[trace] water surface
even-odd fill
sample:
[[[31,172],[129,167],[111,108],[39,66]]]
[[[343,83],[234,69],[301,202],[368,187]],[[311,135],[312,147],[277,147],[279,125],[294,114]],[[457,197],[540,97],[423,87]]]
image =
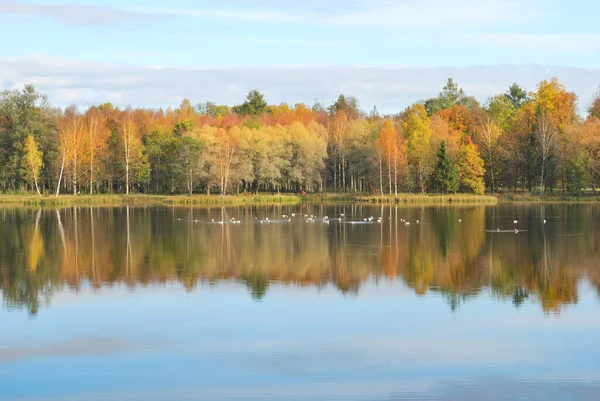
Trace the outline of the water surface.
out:
[[[4,302],[0,311],[0,399],[15,400],[257,400],[513,400],[597,400],[600,393],[600,352],[596,344],[600,334],[600,233],[600,206],[588,205],[422,207],[362,206],[349,204],[219,208],[148,207],[35,209],[0,208],[0,288]]]

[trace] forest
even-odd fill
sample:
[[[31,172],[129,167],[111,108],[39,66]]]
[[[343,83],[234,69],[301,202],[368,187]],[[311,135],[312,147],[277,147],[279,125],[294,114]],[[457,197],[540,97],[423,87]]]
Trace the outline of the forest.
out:
[[[195,105],[185,98],[176,109],[119,108],[107,103],[87,108],[72,106],[62,109],[51,105],[45,96],[29,84],[22,89],[3,91],[0,95],[0,191],[4,193],[36,193],[40,196],[58,196],[62,193],[79,194],[115,193],[176,194],[222,194],[328,192],[372,193],[384,196],[402,193],[473,193],[517,191],[540,194],[557,192],[578,195],[596,192],[600,185],[600,90],[587,108],[587,117],[578,114],[578,96],[554,78],[539,83],[535,92],[528,92],[516,84],[481,104],[450,78],[437,97],[416,102],[397,114],[381,115],[376,108],[366,113],[355,97],[342,95],[330,106],[321,104],[269,105],[262,93],[254,89],[241,104],[232,107],[208,102]]]

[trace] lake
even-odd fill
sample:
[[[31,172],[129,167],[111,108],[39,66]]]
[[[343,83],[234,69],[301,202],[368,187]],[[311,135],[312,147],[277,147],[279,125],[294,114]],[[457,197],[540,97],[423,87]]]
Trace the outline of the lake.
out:
[[[0,312],[0,400],[377,400],[598,400],[600,389],[600,205],[527,205],[416,207],[343,204],[310,205],[248,206],[220,208],[138,207],[0,208],[0,286],[3,302]]]

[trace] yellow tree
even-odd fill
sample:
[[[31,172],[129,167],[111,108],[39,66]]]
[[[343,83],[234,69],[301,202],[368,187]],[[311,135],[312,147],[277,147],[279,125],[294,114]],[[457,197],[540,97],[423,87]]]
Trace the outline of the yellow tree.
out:
[[[87,143],[89,162],[89,176],[90,194],[93,194],[93,189],[95,177],[95,172],[97,168],[97,154],[105,148],[106,144],[106,139],[108,135],[108,130],[106,127],[106,118],[96,107],[92,107],[87,111],[85,119],[85,127],[87,131]]]
[[[73,164],[73,158],[77,159],[81,151],[81,138],[83,135],[83,118],[74,107],[70,107],[65,110],[64,115],[59,122],[59,143],[60,171],[56,194],[58,198],[63,176],[66,167],[71,167],[76,166],[72,170],[75,186],[74,190],[76,193],[76,184],[77,160]]]
[[[345,138],[348,126],[348,117],[345,111],[338,111],[330,118],[329,125],[329,130],[334,151],[337,157],[334,163],[334,188],[337,188],[338,184],[344,190],[346,189],[345,168],[345,158],[346,154],[345,149]]]
[[[404,115],[402,129],[406,143],[406,151],[408,162],[411,168],[416,181],[421,192],[424,193],[425,189],[426,165],[426,159],[428,155],[429,145],[432,133],[431,128],[431,122],[426,110],[422,104],[416,104],[406,109]]]
[[[477,119],[477,124],[475,132],[475,139],[479,147],[483,152],[487,160],[487,164],[490,175],[490,183],[492,194],[495,190],[495,156],[497,148],[497,143],[501,133],[499,126],[490,113],[484,110],[479,115]]]
[[[388,183],[390,196],[392,193],[392,187],[396,196],[398,193],[398,177],[399,171],[404,162],[405,157],[403,149],[404,147],[396,129],[391,119],[386,119],[382,126],[379,137],[379,147],[382,151],[382,155],[386,162],[388,169]],[[392,166],[393,168],[393,187],[392,184]]]
[[[37,143],[32,135],[28,135],[25,140],[24,145],[24,156],[23,163],[26,169],[27,175],[27,180],[31,183],[33,180],[37,193],[41,198],[41,193],[38,184],[38,176],[43,164],[42,153],[38,148]]]
[[[533,95],[538,114],[546,114],[550,121],[544,121],[543,124],[551,122],[557,132],[556,146],[558,150],[558,165],[563,191],[564,193],[566,182],[566,170],[570,159],[570,155],[568,151],[568,141],[565,134],[569,126],[577,121],[577,95],[572,92],[568,92],[565,86],[558,81],[557,78],[553,78],[549,81],[542,81],[538,86],[538,91]]]
[[[591,117],[596,117],[594,118],[600,119],[600,88],[596,93],[588,109],[589,115]]]
[[[483,178],[485,173],[484,162],[480,155],[478,150],[471,140],[469,136],[465,136],[460,146],[457,164],[461,188],[462,191],[467,191],[481,195],[484,193],[485,187]]]
[[[70,170],[71,182],[73,190],[73,194],[78,195],[78,181],[81,174],[82,167],[85,163],[86,153],[86,129],[84,119],[84,117],[77,113],[78,122],[79,129],[72,131],[69,138],[70,142],[70,157],[67,165]]]
[[[140,145],[139,130],[131,112],[125,112],[122,120],[120,133],[123,144],[124,154],[125,172],[126,194],[129,194],[130,188],[131,166]]]
[[[541,166],[540,185],[540,195],[543,195],[545,189],[546,173],[549,160],[555,151],[557,140],[556,127],[555,127],[551,117],[547,113],[543,113],[538,116],[535,128],[535,135],[538,141],[540,149],[540,162]]]
[[[235,161],[239,147],[239,137],[242,131],[236,126],[229,128],[218,128],[205,125],[198,132],[198,138],[204,142],[207,150],[203,156],[203,162],[207,167],[206,177],[207,185],[207,194],[210,194],[210,189],[211,185],[219,186],[222,198],[226,194],[231,176],[231,171]]]

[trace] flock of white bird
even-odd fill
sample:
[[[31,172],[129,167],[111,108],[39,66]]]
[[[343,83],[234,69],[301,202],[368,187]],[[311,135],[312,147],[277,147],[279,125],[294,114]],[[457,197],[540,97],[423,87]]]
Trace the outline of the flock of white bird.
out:
[[[328,224],[332,221],[345,222],[351,224],[362,224],[375,222],[381,225],[382,221],[382,217],[376,217],[370,216],[362,219],[362,221],[356,221],[352,220],[346,221],[344,212],[338,218],[329,218],[329,216],[325,216],[321,218],[311,214],[312,215],[305,214],[303,215],[306,223],[314,223],[321,220],[324,224]],[[271,220],[270,218],[266,217],[262,219],[258,219],[258,217],[254,217],[255,221],[261,224],[278,223],[282,223],[291,222],[296,216],[296,212],[289,215],[283,214],[282,216],[282,220]],[[242,224],[242,221],[235,218],[231,218],[227,221],[222,220],[218,221],[212,218],[210,223],[215,224],[233,224],[235,225]],[[411,222],[401,218],[400,221],[406,225],[404,226],[410,226]],[[190,221],[194,223],[202,223],[202,221],[197,219]],[[505,232],[508,230],[501,230],[497,228],[496,232]],[[514,220],[513,223],[518,225],[518,220]],[[418,224],[421,222],[417,219],[414,223]],[[515,229],[514,232],[519,233],[520,229]],[[544,224],[548,223],[544,218],[543,223]],[[458,218],[458,222],[461,223],[462,219]],[[181,217],[175,220],[182,221]]]
[[[299,215],[298,218],[303,216],[306,223],[314,223],[318,221],[322,222],[324,224],[328,224],[331,222],[342,222],[350,224],[355,224],[376,223],[381,224],[384,218],[371,216],[356,221],[354,220],[345,220],[345,213],[341,213],[339,217],[331,218],[328,216],[319,217],[313,214],[309,215],[310,214]],[[284,214],[281,216],[282,220],[275,220],[265,217],[260,219],[255,216],[254,219],[257,223],[263,224],[292,222],[292,219],[297,217],[296,212],[289,215]],[[210,224],[242,224],[242,221],[235,218],[231,218],[228,220],[219,220],[211,219]],[[412,222],[404,219],[399,219],[408,227]],[[197,223],[203,223],[204,221],[195,219],[190,222]],[[182,221],[182,218],[177,218],[176,221]],[[419,224],[419,220],[415,220],[416,224]]]

